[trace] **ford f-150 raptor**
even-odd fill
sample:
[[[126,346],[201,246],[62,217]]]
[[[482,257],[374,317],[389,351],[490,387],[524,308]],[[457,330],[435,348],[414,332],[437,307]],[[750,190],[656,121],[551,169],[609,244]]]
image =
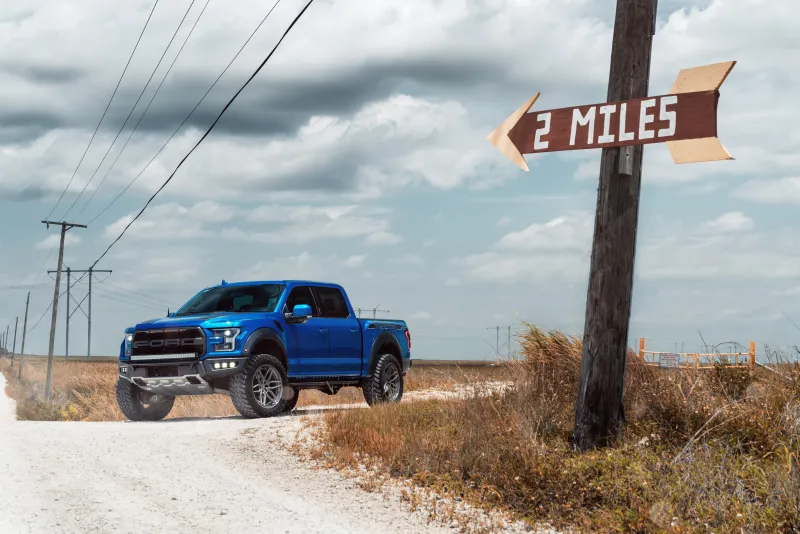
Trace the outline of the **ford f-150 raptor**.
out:
[[[411,365],[409,329],[404,321],[357,318],[343,287],[334,284],[303,281],[274,281],[223,283],[204,289],[179,309],[165,317],[141,323],[126,330],[120,349],[116,397],[120,409],[128,419],[136,421],[156,421],[167,417],[178,395],[228,394],[239,413],[248,418],[273,416],[294,409],[301,389],[316,389],[333,395],[344,386],[361,386],[366,403],[398,402],[402,399],[405,376]]]

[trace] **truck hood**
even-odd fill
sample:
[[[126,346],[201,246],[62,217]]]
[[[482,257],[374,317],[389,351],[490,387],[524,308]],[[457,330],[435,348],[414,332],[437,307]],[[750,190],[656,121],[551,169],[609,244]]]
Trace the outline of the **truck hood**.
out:
[[[265,319],[271,319],[278,316],[274,313],[212,313],[174,317],[165,317],[154,319],[136,324],[135,330],[143,330],[163,328],[190,327],[198,326],[204,328],[221,328],[241,324],[257,318],[262,321]]]

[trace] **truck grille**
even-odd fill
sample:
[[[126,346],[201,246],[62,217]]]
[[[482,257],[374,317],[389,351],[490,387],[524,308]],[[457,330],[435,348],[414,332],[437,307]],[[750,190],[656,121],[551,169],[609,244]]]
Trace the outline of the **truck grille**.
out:
[[[205,353],[206,341],[202,329],[195,327],[179,328],[140,331],[135,332],[132,342],[132,348],[131,361],[148,361],[159,362],[174,359],[197,359]]]

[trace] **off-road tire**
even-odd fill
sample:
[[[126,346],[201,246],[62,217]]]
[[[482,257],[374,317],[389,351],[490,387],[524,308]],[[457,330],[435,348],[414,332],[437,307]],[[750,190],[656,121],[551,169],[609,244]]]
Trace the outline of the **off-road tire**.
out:
[[[250,355],[243,371],[231,377],[229,385],[230,396],[235,407],[244,418],[256,418],[271,417],[283,413],[289,399],[284,399],[282,393],[280,400],[273,406],[266,408],[260,405],[256,400],[253,390],[253,381],[256,370],[264,366],[270,366],[276,370],[282,382],[282,388],[288,387],[288,380],[285,368],[276,357],[268,354]]]
[[[131,382],[123,378],[119,378],[116,387],[116,398],[118,406],[125,417],[132,421],[158,421],[164,419],[170,412],[174,405],[175,398],[173,397],[160,395],[160,401],[150,404],[145,405],[140,396],[144,392],[140,388]]]
[[[402,398],[404,387],[404,378],[401,367],[396,357],[391,354],[384,354],[379,356],[372,376],[365,379],[362,386],[364,396],[365,400],[369,406],[389,402],[399,402]],[[393,398],[387,394],[386,389],[387,377],[394,376],[395,371],[398,382],[398,394]]]
[[[290,412],[294,410],[297,404],[299,399],[300,389],[290,386],[293,391],[293,395],[286,399],[286,403],[283,411],[286,413]],[[284,396],[286,395],[286,391],[284,389]]]

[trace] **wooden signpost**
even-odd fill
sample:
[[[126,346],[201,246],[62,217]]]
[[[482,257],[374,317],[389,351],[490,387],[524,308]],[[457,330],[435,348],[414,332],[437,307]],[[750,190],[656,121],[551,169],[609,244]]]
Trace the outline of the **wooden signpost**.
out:
[[[503,122],[487,138],[499,151],[522,169],[528,171],[524,154],[596,148],[602,148],[583,341],[580,378],[576,408],[574,446],[582,451],[609,444],[620,437],[624,418],[623,395],[632,294],[643,150],[644,144],[664,142],[676,164],[733,159],[717,138],[717,105],[719,89],[734,65],[734,61],[681,70],[668,95],[648,97],[652,38],[655,32],[657,0],[617,0],[606,103],[528,113],[538,98],[538,93]]]
[[[675,163],[690,163],[733,159],[717,138],[717,106],[720,87],[735,64],[735,60],[681,70],[669,94],[665,95],[592,105],[587,105],[527,113],[539,97],[539,92],[486,138],[507,157],[525,171],[529,171],[523,155],[559,151],[617,147],[665,142]]]

